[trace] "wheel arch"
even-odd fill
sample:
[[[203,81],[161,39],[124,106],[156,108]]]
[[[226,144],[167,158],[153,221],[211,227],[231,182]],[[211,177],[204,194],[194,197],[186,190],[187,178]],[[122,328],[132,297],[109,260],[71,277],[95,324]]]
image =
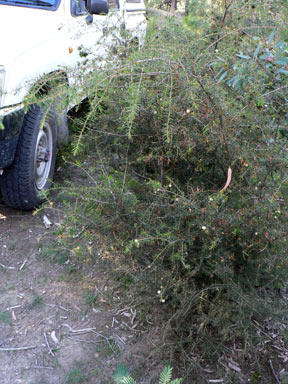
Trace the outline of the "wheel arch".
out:
[[[57,123],[57,145],[67,144],[69,140],[69,134],[67,114],[68,106],[68,100],[67,89],[69,86],[68,77],[65,70],[58,70],[47,73],[36,80],[30,89],[24,103],[25,105],[25,110],[28,111],[30,106],[34,104],[40,104],[45,105],[48,110],[52,106],[55,110],[58,116]]]

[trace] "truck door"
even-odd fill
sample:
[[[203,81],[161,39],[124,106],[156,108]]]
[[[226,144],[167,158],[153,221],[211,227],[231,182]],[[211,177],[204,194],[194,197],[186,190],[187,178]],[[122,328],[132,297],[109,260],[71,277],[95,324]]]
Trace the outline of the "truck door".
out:
[[[130,36],[130,40],[134,40],[134,42],[136,37],[141,47],[144,43],[146,31],[147,26],[145,5],[143,0],[124,0],[124,16],[125,28],[127,32]]]
[[[71,0],[71,5],[70,9],[72,17],[70,20],[70,32],[71,54],[75,66],[84,70],[84,72],[96,66],[101,66],[107,61],[109,53],[111,53],[111,47],[116,44],[120,36],[121,19],[123,19],[120,9],[119,0],[109,0],[110,9],[108,15],[91,15],[87,13],[84,0]]]

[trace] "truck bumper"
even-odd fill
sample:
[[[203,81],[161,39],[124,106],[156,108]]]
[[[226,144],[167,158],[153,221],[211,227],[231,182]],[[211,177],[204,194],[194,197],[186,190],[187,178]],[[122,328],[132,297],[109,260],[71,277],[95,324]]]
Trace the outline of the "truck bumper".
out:
[[[20,104],[19,106],[8,107],[0,108],[0,169],[5,168],[12,164],[15,154],[16,148],[24,117],[25,113],[23,108]]]

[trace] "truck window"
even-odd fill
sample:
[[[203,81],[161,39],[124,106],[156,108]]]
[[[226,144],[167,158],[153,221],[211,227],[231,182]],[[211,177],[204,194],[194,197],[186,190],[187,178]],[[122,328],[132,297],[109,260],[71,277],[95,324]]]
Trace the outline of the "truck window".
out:
[[[0,4],[6,5],[23,7],[34,8],[38,8],[48,10],[55,10],[59,7],[60,0],[0,0]]]

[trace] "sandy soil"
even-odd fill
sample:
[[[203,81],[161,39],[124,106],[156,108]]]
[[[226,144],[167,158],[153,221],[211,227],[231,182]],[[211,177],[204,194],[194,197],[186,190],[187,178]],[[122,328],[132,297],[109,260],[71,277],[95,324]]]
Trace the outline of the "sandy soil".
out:
[[[9,209],[2,204],[0,199],[0,350],[0,384],[40,384],[89,383],[98,384],[113,383],[111,377],[116,365],[121,361],[130,362],[135,353],[136,340],[138,335],[136,312],[131,308],[124,308],[118,293],[114,294],[109,285],[109,280],[104,272],[99,270],[96,264],[72,273],[67,265],[51,263],[43,254],[46,245],[51,244],[55,237],[53,226],[47,230],[42,222],[45,213],[54,224],[61,221],[61,214],[47,210],[33,216],[31,212],[25,213]]]

